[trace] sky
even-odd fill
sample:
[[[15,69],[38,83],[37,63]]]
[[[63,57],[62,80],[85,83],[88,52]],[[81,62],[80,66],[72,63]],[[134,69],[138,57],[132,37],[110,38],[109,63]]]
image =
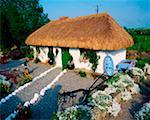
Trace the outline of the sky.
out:
[[[131,28],[150,28],[150,0],[40,0],[40,4],[42,5],[44,9],[44,13],[48,13],[48,17],[52,20],[58,19],[62,16],[67,16],[73,18],[79,16],[84,16],[97,13],[96,12],[96,5],[99,5],[99,13],[106,12],[110,14],[121,26]]]

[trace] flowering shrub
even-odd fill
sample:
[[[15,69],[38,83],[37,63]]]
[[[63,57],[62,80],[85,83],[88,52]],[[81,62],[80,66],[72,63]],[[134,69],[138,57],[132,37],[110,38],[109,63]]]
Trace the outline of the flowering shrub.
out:
[[[6,81],[6,77],[2,75],[0,75],[0,93],[5,94],[5,93],[9,93],[10,91],[10,87],[11,85],[9,81]]]
[[[112,103],[112,99],[111,95],[110,95],[103,91],[99,91],[95,92],[92,96],[93,100],[92,98],[92,101],[96,107],[97,106],[100,110],[108,110],[109,108],[110,106],[111,108]]]
[[[137,67],[133,67],[132,70],[132,74],[136,76],[145,76],[145,74],[142,69],[141,69]]]
[[[149,102],[144,104],[142,108],[137,112],[134,114],[134,119],[137,120],[150,120],[150,100]]]
[[[92,116],[91,109],[89,107],[81,105],[77,106],[74,106],[67,108],[63,111],[57,113],[57,116],[58,120],[92,120]]]
[[[111,114],[112,115],[116,117],[120,111],[121,110],[120,103],[119,105],[120,101],[120,100],[127,101],[131,99],[132,98],[132,94],[139,93],[139,89],[140,90],[138,85],[134,83],[134,82],[130,76],[128,75],[126,75],[118,74],[116,77],[112,78],[104,83],[109,86],[103,91],[99,91],[95,92],[92,96],[92,102],[95,104],[93,105],[99,108],[99,109]],[[113,97],[110,95],[114,93],[117,93],[118,96],[113,96]],[[120,94],[120,98],[119,96]]]
[[[112,106],[108,109],[108,113],[109,113],[115,117],[116,117],[121,110],[121,105],[115,100],[117,99],[113,99]]]
[[[147,62],[144,67],[144,71],[146,74],[150,74],[150,66]]]
[[[21,78],[21,80],[19,84],[22,85],[23,85],[31,81],[32,81],[32,77],[29,73],[28,75],[23,75]]]
[[[121,99],[124,101],[127,101],[131,99],[132,99],[132,97],[131,93],[126,90],[123,92],[122,93]]]
[[[117,82],[109,83],[107,82],[104,84],[108,85],[108,88],[105,89],[106,92],[110,94],[111,93],[119,92],[123,92],[127,90],[125,89],[130,90],[131,93],[134,94],[139,92],[139,86],[136,84],[134,82],[130,76],[128,75],[121,75],[120,74],[119,79]]]

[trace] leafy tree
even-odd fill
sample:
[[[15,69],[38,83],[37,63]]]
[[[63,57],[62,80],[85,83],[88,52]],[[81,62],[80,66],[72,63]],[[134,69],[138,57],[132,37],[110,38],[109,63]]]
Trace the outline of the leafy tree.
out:
[[[48,15],[43,13],[43,7],[39,4],[39,0],[1,0],[0,3],[0,19],[1,17],[0,28],[1,32],[0,39],[1,46],[0,47],[4,49],[5,48],[9,48],[13,45],[15,44],[19,46],[22,45],[24,45],[24,42],[27,36],[33,32],[35,30],[48,22],[49,22]]]

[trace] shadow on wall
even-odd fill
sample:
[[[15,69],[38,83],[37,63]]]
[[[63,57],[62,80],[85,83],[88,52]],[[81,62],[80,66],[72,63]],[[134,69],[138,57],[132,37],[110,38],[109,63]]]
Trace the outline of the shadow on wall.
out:
[[[53,112],[57,112],[58,106],[57,108],[58,94],[62,87],[61,85],[57,85],[52,89],[47,90],[45,94],[41,99],[39,102],[32,106],[31,107],[32,115],[31,119],[39,119],[44,120],[42,119],[46,120],[50,120],[50,119],[52,116]]]

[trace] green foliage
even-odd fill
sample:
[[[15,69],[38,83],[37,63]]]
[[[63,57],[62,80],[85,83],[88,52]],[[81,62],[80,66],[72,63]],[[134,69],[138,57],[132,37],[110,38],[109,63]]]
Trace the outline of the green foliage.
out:
[[[150,35],[150,28],[146,28],[142,29],[142,28],[135,29],[133,28],[129,29],[125,27],[125,30],[131,34],[131,35],[135,34],[133,35]]]
[[[119,79],[119,75],[116,75],[112,77],[107,80],[106,83],[111,84],[117,82]]]
[[[71,55],[70,54],[68,49],[62,48],[62,69],[65,70],[63,69],[68,69],[68,63],[72,61],[73,59]]]
[[[92,115],[91,110],[89,107],[81,105],[77,106],[73,106],[69,108],[66,108],[65,110],[58,113],[58,118],[61,120],[91,120],[92,119]]]
[[[88,50],[86,55],[89,59],[89,62],[92,63],[92,70],[95,71],[97,67],[98,63],[98,61],[100,58],[101,57],[97,56],[96,51],[90,50]]]
[[[132,50],[137,50],[141,52],[146,51],[144,52],[149,52],[150,50],[150,46],[149,48],[150,44],[150,29],[149,28],[147,29],[131,29],[125,28],[126,31],[132,36],[134,41],[134,45],[131,47],[127,49]]]
[[[144,65],[145,67],[145,63],[146,63],[150,64],[150,58],[144,58],[142,59],[137,59],[136,66],[137,67],[143,69]]]
[[[0,40],[2,44],[0,47],[3,49],[7,48],[11,48],[13,44],[18,45],[16,46],[24,45],[24,42],[27,36],[32,32],[49,21],[49,20],[46,13],[45,15],[43,12],[43,9],[41,5],[39,5],[39,0],[1,0],[0,8],[1,8],[0,14],[1,20],[0,25],[0,29],[2,29],[1,34]]]
[[[31,81],[32,79],[33,78],[29,75],[23,75],[21,78],[21,82],[19,84],[20,86],[25,84]]]
[[[33,52],[33,48],[32,50],[29,46],[23,46],[25,47],[21,47],[20,50],[23,55],[23,57],[32,58],[33,58],[34,50]]]
[[[57,113],[53,113],[51,119],[54,120],[59,120],[58,115],[57,117]]]
[[[86,73],[83,71],[79,71],[80,78],[81,77],[86,77]]]
[[[146,35],[132,35],[132,36],[134,40],[134,45],[128,49],[131,50],[137,50],[141,52],[143,51],[148,52],[150,52],[150,46],[149,48],[150,44],[150,36]]]
[[[0,91],[1,95],[4,94],[8,94],[10,91],[10,86],[9,86],[6,84],[4,84],[0,83]],[[0,98],[1,98],[1,97],[0,96]]]

